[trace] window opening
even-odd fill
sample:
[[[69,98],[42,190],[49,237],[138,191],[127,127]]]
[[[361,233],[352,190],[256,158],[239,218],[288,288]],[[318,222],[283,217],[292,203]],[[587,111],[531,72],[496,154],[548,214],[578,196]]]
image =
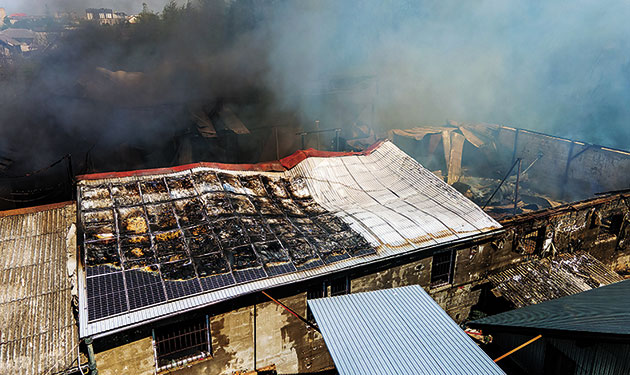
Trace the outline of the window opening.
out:
[[[177,323],[162,327],[158,327],[153,330],[154,341],[158,371],[164,370],[183,360],[186,363],[211,356],[211,351],[210,332],[208,318],[206,315],[205,317]]]
[[[452,281],[452,275],[454,264],[455,250],[448,251],[434,254],[432,259],[431,280],[431,286],[437,286],[447,284]]]

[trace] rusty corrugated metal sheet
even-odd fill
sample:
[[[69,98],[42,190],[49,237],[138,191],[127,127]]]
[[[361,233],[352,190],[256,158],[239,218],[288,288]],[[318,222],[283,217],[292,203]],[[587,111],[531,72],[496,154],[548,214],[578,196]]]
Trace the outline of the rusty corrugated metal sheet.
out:
[[[621,276],[611,270],[587,252],[580,252],[573,254],[561,254],[553,258],[537,259],[519,264],[496,274],[488,276],[494,287],[494,293],[505,298],[517,307],[522,307],[574,294],[623,280]]]
[[[0,374],[43,374],[56,373],[69,368],[77,357],[78,331],[71,307],[72,298],[71,293],[72,284],[68,269],[68,251],[75,252],[74,245],[68,250],[67,243],[74,244],[76,239],[70,227],[76,222],[75,204],[67,204],[60,207],[52,208],[48,207],[40,211],[30,210],[26,213],[0,217]]]
[[[80,321],[81,337],[106,334],[192,308],[202,307],[241,295],[323,275],[429,247],[470,238],[476,235],[482,235],[501,226],[478,207],[404,153],[390,142],[384,142],[368,153],[357,155],[338,154],[315,156],[311,153],[300,159],[294,167],[284,172],[268,172],[247,170],[237,171],[233,168],[220,169],[203,166],[164,174],[128,173],[112,178],[88,178],[80,182],[79,206],[86,211],[80,196],[93,187],[137,182],[160,177],[171,179],[177,176],[189,178],[200,172],[214,171],[240,176],[261,175],[287,179],[290,183],[303,185],[311,197],[329,212],[338,216],[376,248],[376,253],[350,258],[304,270],[233,285],[127,311],[102,318],[88,320],[88,300],[85,276],[79,278],[80,296]],[[196,185],[197,194],[203,189]],[[234,192],[241,194],[246,192],[238,190]]]

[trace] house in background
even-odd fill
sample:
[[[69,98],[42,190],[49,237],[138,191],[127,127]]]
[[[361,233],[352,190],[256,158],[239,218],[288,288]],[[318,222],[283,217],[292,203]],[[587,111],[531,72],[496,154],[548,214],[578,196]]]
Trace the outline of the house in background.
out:
[[[37,49],[37,45],[38,33],[27,29],[22,29],[10,28],[0,32],[0,54],[4,54],[5,56],[9,56],[13,54],[23,54],[31,52]]]
[[[542,337],[500,361],[510,361],[525,374],[573,375],[600,374],[630,374],[630,280],[625,280],[580,293],[528,306],[467,323],[470,327],[482,330],[484,335],[492,335],[494,346],[500,353],[504,353],[540,335]]]
[[[127,17],[126,13],[120,12],[115,12],[111,9],[105,8],[90,8],[86,10],[86,20],[91,21],[97,22],[102,25],[106,24],[111,25],[122,22],[126,21]]]

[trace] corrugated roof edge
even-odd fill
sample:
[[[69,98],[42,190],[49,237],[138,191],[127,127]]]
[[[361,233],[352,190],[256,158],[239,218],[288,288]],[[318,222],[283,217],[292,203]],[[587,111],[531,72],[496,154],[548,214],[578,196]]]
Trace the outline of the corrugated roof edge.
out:
[[[313,149],[299,150],[292,154],[279,160],[252,164],[235,164],[208,162],[201,162],[172,167],[116,172],[108,172],[93,174],[79,175],[75,178],[79,180],[92,180],[153,175],[172,173],[179,172],[201,167],[237,171],[281,172],[291,169],[304,160],[310,157],[334,157],[364,155],[369,155],[387,140],[380,140],[361,152],[338,152],[324,151]]]
[[[62,202],[44,205],[23,208],[3,211],[0,211],[0,217],[16,216],[19,215],[34,213],[50,210],[76,204],[76,201],[66,201]]]

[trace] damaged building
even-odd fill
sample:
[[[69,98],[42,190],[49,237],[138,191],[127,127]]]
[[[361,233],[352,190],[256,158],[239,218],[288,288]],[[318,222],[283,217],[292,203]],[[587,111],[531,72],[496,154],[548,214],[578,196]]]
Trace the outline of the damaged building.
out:
[[[76,211],[77,336],[81,341],[82,357],[67,366],[71,369],[81,363],[102,374],[207,373],[231,374],[238,371],[275,371],[281,374],[325,372],[336,367],[307,302],[326,297],[419,284],[457,324],[484,314],[491,314],[578,293],[622,280],[630,268],[628,193],[620,191],[626,176],[608,177],[605,168],[623,168],[628,153],[511,128],[452,124],[444,127],[393,131],[393,141],[380,142],[361,152],[326,152],[306,149],[278,161],[255,164],[197,163],[168,168],[78,176]],[[45,231],[14,215],[9,233]],[[599,174],[579,174],[590,162]],[[480,167],[491,159],[493,168]],[[9,354],[1,362],[16,360]],[[576,188],[562,189],[563,182]],[[551,178],[550,170],[561,172]]]

